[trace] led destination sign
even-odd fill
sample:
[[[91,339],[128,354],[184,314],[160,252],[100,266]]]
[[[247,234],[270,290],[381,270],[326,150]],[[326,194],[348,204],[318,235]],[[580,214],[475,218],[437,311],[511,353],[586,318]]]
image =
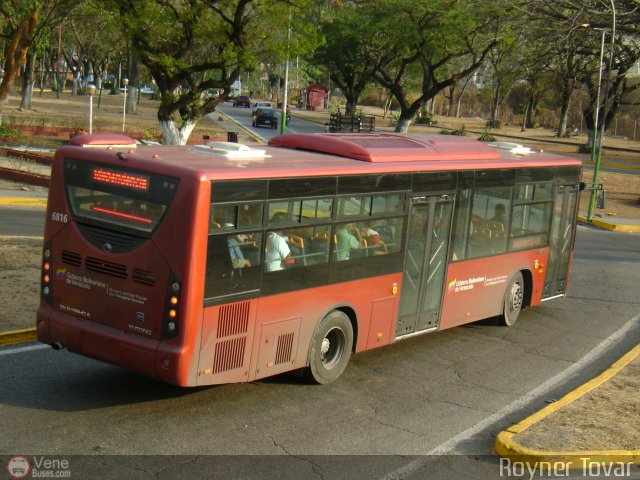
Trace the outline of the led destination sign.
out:
[[[149,188],[149,176],[138,175],[100,168],[93,168],[92,170],[91,179],[96,182],[106,184],[129,188],[142,191],[147,191]]]

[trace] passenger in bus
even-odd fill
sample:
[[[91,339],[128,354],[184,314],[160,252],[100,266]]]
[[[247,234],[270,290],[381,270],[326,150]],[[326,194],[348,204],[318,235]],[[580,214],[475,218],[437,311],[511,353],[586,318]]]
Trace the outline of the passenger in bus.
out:
[[[369,221],[371,222],[367,222],[366,227],[364,230],[364,234],[367,240],[368,244],[373,246],[381,243],[380,235],[378,231],[373,229],[372,227],[375,226],[375,222]]]
[[[241,239],[238,238],[238,236],[230,236],[227,240],[231,259],[233,268],[235,269],[248,267],[251,266],[251,262],[245,258],[242,251],[240,247]]]
[[[265,245],[265,268],[267,272],[279,271],[284,269],[284,265],[291,255],[290,249],[287,243],[286,238],[276,231],[270,231],[267,235]]]
[[[336,227],[336,257],[338,261],[349,260],[352,250],[357,250],[361,244],[361,237],[357,228],[354,228],[352,224],[341,224]]]
[[[494,212],[494,216],[489,220],[492,222],[496,222],[500,223],[504,225],[506,222],[506,212],[505,205],[501,203],[498,203],[495,207]]]

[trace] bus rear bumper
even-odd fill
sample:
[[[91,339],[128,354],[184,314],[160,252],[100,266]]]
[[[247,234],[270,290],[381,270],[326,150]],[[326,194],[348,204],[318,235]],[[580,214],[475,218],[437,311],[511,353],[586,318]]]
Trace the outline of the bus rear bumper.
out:
[[[111,327],[53,310],[45,306],[40,306],[37,315],[37,332],[38,340],[44,343],[65,348],[72,352],[135,371],[148,376],[156,377],[156,360],[160,341],[121,331]],[[171,383],[178,383],[171,380],[171,373],[164,370],[162,379]]]

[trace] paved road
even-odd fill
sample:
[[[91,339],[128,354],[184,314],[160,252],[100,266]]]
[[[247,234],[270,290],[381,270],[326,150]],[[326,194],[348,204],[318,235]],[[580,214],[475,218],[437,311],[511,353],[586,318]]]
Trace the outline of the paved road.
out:
[[[27,207],[0,205],[0,236],[6,235],[29,236],[43,236],[44,228],[45,207]]]
[[[3,420],[0,454],[45,454],[63,456],[78,454],[213,455],[238,454],[250,457],[182,457],[106,459],[106,465],[131,469],[141,478],[169,471],[199,468],[229,477],[232,470],[272,478],[284,468],[293,473],[279,478],[306,478],[316,475],[335,478],[427,478],[434,467],[449,473],[435,478],[483,478],[497,470],[495,456],[425,457],[430,452],[456,452],[471,455],[491,455],[495,434],[526,413],[531,412],[597,373],[640,338],[639,321],[629,323],[640,311],[637,286],[640,282],[640,244],[638,236],[579,227],[570,298],[550,302],[523,313],[515,326],[507,329],[483,322],[409,340],[356,356],[340,381],[324,386],[308,385],[289,375],[252,383],[193,389],[179,389],[64,351],[41,349],[16,352],[0,350],[0,416]],[[626,325],[626,335],[593,363],[583,365],[585,355]],[[575,365],[579,372],[542,397],[536,389]],[[351,455],[343,457],[317,457],[317,455]],[[276,455],[268,459],[255,455]]]
[[[280,126],[276,129],[265,127],[252,127],[251,113],[254,109],[240,108],[233,108],[230,102],[226,102],[222,105],[218,106],[216,110],[221,112],[230,117],[241,126],[266,143],[275,136],[280,135]],[[286,128],[286,133],[310,133],[325,132],[325,127],[317,123],[295,117],[295,110],[290,122]]]

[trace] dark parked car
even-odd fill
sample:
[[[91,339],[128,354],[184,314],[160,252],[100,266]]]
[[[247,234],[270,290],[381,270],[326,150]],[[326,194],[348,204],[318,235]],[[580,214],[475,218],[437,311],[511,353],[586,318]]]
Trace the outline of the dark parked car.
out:
[[[276,111],[272,108],[264,107],[266,108],[258,108],[256,109],[252,118],[252,123],[254,127],[262,125],[266,125],[276,129],[278,125],[278,115]]]
[[[243,95],[236,97],[233,101],[233,107],[240,107],[251,108],[251,102],[249,97],[247,96],[241,96]]]

